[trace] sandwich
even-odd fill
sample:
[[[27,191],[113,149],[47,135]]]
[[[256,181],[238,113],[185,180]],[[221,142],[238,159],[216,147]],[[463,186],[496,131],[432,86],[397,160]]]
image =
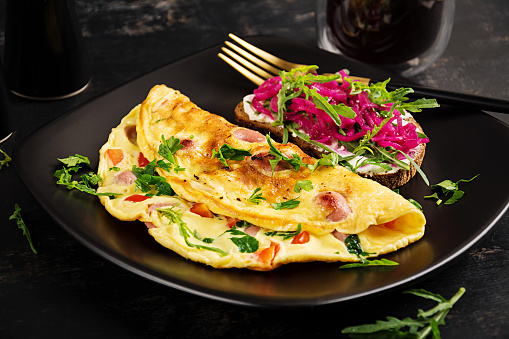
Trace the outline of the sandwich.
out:
[[[291,142],[297,145],[307,154],[319,159],[324,155],[333,154],[338,157],[340,164],[358,175],[374,180],[392,189],[403,185],[414,176],[423,162],[426,146],[429,141],[422,128],[410,113],[420,112],[424,108],[439,107],[435,99],[420,99],[409,103],[405,95],[412,92],[412,88],[404,88],[391,92],[386,89],[388,81],[367,85],[351,79],[344,70],[332,75],[316,75],[316,65],[284,72],[278,76],[267,80],[235,107],[236,124],[268,134],[283,143]]]

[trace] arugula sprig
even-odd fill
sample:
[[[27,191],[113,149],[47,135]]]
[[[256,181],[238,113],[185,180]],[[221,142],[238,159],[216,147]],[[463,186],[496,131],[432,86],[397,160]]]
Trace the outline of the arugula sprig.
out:
[[[283,240],[287,240],[292,238],[295,236],[300,234],[301,230],[301,223],[299,223],[296,231],[273,231],[265,232],[264,234],[267,236],[275,237],[277,236],[282,237]]]
[[[238,248],[240,253],[253,253],[257,251],[259,247],[259,241],[254,237],[240,230],[237,225],[224,232],[230,234],[235,237],[231,237],[230,239]],[[244,222],[244,226],[248,223]]]
[[[292,158],[287,157],[278,149],[274,145],[270,137],[270,133],[266,135],[266,139],[269,146],[269,153],[275,157],[274,159],[268,159],[271,166],[272,174],[273,174],[275,169],[277,165],[280,161],[284,161],[297,171],[299,170],[301,166],[308,166],[303,163],[301,157],[296,154],[292,154]]]
[[[257,205],[262,201],[263,201],[267,200],[263,197],[262,196],[261,189],[262,191],[261,187],[257,187],[253,192],[249,198],[248,197],[247,201]]]
[[[3,155],[4,159],[2,160],[0,160],[0,171],[4,166],[7,167],[8,167],[10,162],[12,161],[12,158],[5,152],[1,149],[0,148],[0,153]]]
[[[440,107],[435,99],[419,99],[412,102],[407,102],[407,95],[414,91],[410,88],[402,88],[389,92],[386,87],[390,80],[366,85],[347,77],[343,79],[350,84],[351,94],[367,93],[370,100],[377,105],[383,105],[392,104],[389,111],[377,109],[377,112],[385,118],[381,124],[370,131],[361,139],[348,144],[357,144],[349,151],[356,155],[368,158],[370,160],[359,162],[356,167],[348,164],[348,160],[340,161],[342,165],[355,172],[358,168],[367,164],[377,165],[385,169],[390,169],[386,162],[396,165],[404,170],[410,170],[409,164],[396,158],[398,151],[390,147],[386,148],[370,141],[392,118],[396,108],[404,114],[406,110],[410,112],[420,112],[424,108]],[[331,153],[335,152],[325,145],[312,140],[305,134],[298,131],[300,126],[293,122],[284,121],[284,113],[294,98],[303,95],[307,98],[312,100],[316,107],[326,112],[338,127],[339,134],[346,134],[341,128],[341,116],[352,118],[356,116],[355,112],[349,107],[343,104],[331,105],[327,99],[318,93],[316,89],[307,86],[314,82],[326,82],[340,79],[342,75],[338,74],[330,76],[316,75],[317,65],[294,69],[288,72],[280,72],[282,87],[278,94],[278,107],[277,118],[273,125],[282,125],[284,129],[284,135],[287,136],[289,129],[300,138]],[[427,180],[422,171],[416,169],[426,182]],[[342,146],[346,144],[341,141]]]
[[[271,202],[271,206],[276,210],[288,209],[292,209],[296,207],[300,204],[300,201],[298,199],[299,197],[282,202],[272,203]]]
[[[364,251],[360,243],[360,240],[357,234],[349,234],[345,240],[345,244],[349,253],[355,255],[360,261],[360,263],[352,263],[343,265],[338,268],[340,269],[357,268],[361,267],[378,266],[398,266],[399,263],[386,259],[375,259],[369,260],[365,258],[372,254]]]
[[[15,220],[19,229],[23,230],[23,235],[25,235],[33,253],[37,254],[37,252],[34,247],[29,230],[22,218],[21,213],[21,209],[18,204],[15,204],[15,210],[13,214],[9,217],[9,220]]]
[[[465,192],[459,189],[459,182],[471,182],[480,175],[478,174],[470,179],[461,179],[455,182],[449,180],[445,180],[435,185],[430,186],[435,192],[431,195],[423,197],[428,198],[436,199],[436,204],[439,205],[443,202],[443,199],[448,198],[444,203],[445,205],[453,204],[463,197]]]
[[[218,248],[204,245],[197,244],[190,242],[189,238],[193,237],[198,240],[204,243],[211,243],[210,238],[201,239],[201,238],[197,236],[196,231],[192,232],[182,218],[182,210],[177,209],[178,205],[167,208],[157,208],[157,211],[170,220],[170,222],[177,224],[179,228],[179,234],[183,237],[185,242],[187,246],[199,249],[207,250],[212,251],[218,253],[221,257],[229,254],[224,251]]]
[[[57,159],[65,165],[60,169],[55,171],[54,176],[58,179],[56,183],[65,186],[68,190],[75,189],[92,195],[101,196],[107,196],[113,199],[117,195],[122,195],[118,193],[105,192],[101,193],[97,192],[95,188],[102,179],[98,174],[91,172],[81,175],[79,180],[73,180],[73,175],[85,167],[91,167],[88,157],[77,154],[76,155],[61,159]]]
[[[221,147],[217,149],[213,149],[211,159],[217,158],[225,167],[229,167],[227,160],[239,161],[243,160],[245,156],[252,156],[250,150],[239,149],[225,143]]]
[[[414,289],[402,292],[438,302],[436,306],[426,311],[418,310],[416,319],[408,317],[403,319],[390,316],[386,317],[386,321],[377,320],[375,324],[368,324],[364,325],[347,327],[342,330],[342,334],[348,334],[350,338],[418,338],[422,339],[432,335],[433,338],[440,338],[440,332],[438,326],[445,324],[445,318],[458,300],[462,297],[465,292],[465,288],[461,287],[453,297],[448,300],[440,295],[432,293],[423,289]],[[408,327],[406,332],[401,330]]]

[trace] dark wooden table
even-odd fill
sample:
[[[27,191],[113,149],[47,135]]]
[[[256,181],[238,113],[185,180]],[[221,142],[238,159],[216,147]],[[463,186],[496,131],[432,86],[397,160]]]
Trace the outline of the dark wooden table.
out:
[[[60,228],[39,205],[19,179],[14,166],[0,170],[0,338],[160,338],[258,338],[341,337],[341,329],[347,326],[371,322],[391,315],[399,317],[414,316],[418,308],[427,308],[418,300],[394,291],[361,302],[282,311],[243,307],[207,299],[163,286],[127,271],[93,253]],[[12,97],[12,122],[15,132],[0,148],[10,154],[21,140],[53,119],[108,90],[162,65],[223,41],[229,32],[244,35],[264,34],[285,37],[315,45],[314,1],[302,0],[274,1],[265,0],[253,1],[202,0],[134,1],[76,0],[77,7],[90,61],[93,82],[84,93],[66,100],[49,102],[34,102]],[[446,325],[441,327],[442,338],[509,338],[509,214],[505,213],[489,234],[446,269],[431,275],[413,287],[426,289],[449,298],[462,286],[468,290],[448,316]],[[509,100],[509,3],[505,0],[458,0],[454,30],[450,43],[444,54],[427,70],[412,79],[425,85]],[[33,254],[20,230],[8,219],[14,210],[14,204],[19,204],[39,254]],[[0,25],[5,22],[5,0],[0,0]],[[3,30],[0,29],[0,48],[3,52]],[[498,118],[509,122],[506,115],[498,114]],[[501,168],[500,175],[507,175],[507,169]],[[500,157],[507,156],[507,150],[501,150]],[[482,139],[488,147],[498,147]],[[485,159],[493,162],[496,167],[496,159]]]

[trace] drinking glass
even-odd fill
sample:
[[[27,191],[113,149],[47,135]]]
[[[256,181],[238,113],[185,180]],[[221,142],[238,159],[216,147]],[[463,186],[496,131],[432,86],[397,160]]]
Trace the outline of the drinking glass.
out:
[[[85,89],[90,79],[87,60],[81,31],[76,14],[73,0],[7,0],[6,15],[4,58],[4,68],[7,84],[13,93],[26,98],[35,99],[60,99],[75,95]]]
[[[442,54],[448,43],[453,28],[455,9],[455,0],[317,0],[317,38],[319,47],[330,52],[341,54],[354,59],[399,73],[405,76],[415,75],[427,68]]]

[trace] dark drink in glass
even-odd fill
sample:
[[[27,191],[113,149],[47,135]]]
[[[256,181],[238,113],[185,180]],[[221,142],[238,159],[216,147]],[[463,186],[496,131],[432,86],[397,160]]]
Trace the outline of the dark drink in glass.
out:
[[[392,69],[402,73],[415,73],[415,69],[422,68],[423,64],[428,63],[426,67],[441,54],[447,44],[452,28],[454,16],[454,0],[437,1],[433,0],[325,0],[321,2],[318,15],[322,15],[319,19],[319,43],[321,47],[367,63]]]
[[[72,0],[7,0],[6,17],[4,60],[5,74],[7,83],[12,92],[23,97],[39,99],[57,99],[71,96],[80,92],[87,86],[90,76],[81,32]]]

